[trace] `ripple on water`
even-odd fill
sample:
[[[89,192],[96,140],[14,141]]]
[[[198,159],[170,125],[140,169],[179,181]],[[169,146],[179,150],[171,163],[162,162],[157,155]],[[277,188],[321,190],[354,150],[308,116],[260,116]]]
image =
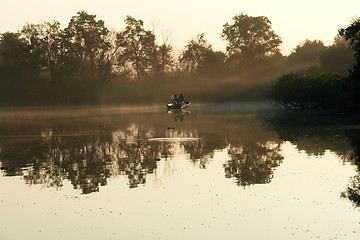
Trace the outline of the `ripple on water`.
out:
[[[147,140],[152,141],[159,141],[176,142],[193,141],[197,141],[201,139],[201,138],[185,137],[174,137],[172,138],[151,138]]]

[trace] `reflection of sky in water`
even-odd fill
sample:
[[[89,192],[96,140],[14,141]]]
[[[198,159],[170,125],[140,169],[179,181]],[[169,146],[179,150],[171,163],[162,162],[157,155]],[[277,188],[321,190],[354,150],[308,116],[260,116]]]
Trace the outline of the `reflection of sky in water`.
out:
[[[151,116],[155,120],[147,124],[148,114],[141,114],[129,119],[116,117],[111,121],[87,119],[85,123],[91,126],[83,128],[84,122],[80,122],[78,127],[72,130],[73,125],[60,125],[56,122],[39,126],[26,133],[30,137],[20,141],[17,137],[2,139],[0,165],[3,169],[13,163],[14,169],[5,169],[0,176],[0,239],[194,239],[198,238],[215,239],[225,238],[234,239],[360,239],[359,210],[347,199],[340,196],[345,191],[350,178],[356,174],[356,169],[349,157],[352,149],[338,139],[338,144],[330,143],[335,152],[327,150],[319,135],[315,135],[315,141],[296,134],[297,146],[289,142],[281,142],[272,131],[266,130],[262,120],[238,117],[231,115],[225,117],[188,115],[183,122],[175,122],[166,114]],[[149,141],[148,138],[194,138],[198,141]],[[1,136],[5,136],[6,130],[0,128]],[[319,149],[320,154],[313,154],[314,149]],[[6,128],[11,130],[12,125],[8,124]],[[310,149],[311,156],[305,152]]]

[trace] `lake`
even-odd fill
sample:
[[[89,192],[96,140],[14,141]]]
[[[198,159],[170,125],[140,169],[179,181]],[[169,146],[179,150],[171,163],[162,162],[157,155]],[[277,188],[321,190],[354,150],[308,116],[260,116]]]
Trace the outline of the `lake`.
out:
[[[186,111],[167,111],[164,106],[156,106],[60,108],[42,108],[2,109],[0,115],[0,240],[35,239],[255,239],[360,239],[360,174],[360,122],[358,117],[350,117],[339,114],[303,112],[283,112],[269,103],[233,103],[225,105],[193,105]]]

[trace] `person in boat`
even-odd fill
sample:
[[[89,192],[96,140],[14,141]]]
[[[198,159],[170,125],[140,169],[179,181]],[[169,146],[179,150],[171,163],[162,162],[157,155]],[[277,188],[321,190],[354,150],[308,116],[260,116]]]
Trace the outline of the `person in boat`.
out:
[[[180,92],[179,101],[181,104],[185,103],[185,102],[182,92],[181,94]]]
[[[178,99],[176,94],[174,95],[173,96],[172,103],[174,104],[178,104],[179,103],[179,99]]]

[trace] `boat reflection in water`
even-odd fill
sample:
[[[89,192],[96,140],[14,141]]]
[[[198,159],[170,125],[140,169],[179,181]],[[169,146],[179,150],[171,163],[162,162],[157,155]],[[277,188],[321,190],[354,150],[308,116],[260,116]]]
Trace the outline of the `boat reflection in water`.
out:
[[[191,112],[185,109],[171,109],[167,111],[169,115],[170,113],[171,115],[171,116],[175,122],[179,121],[182,122],[184,121],[184,117],[187,115],[191,114]]]

